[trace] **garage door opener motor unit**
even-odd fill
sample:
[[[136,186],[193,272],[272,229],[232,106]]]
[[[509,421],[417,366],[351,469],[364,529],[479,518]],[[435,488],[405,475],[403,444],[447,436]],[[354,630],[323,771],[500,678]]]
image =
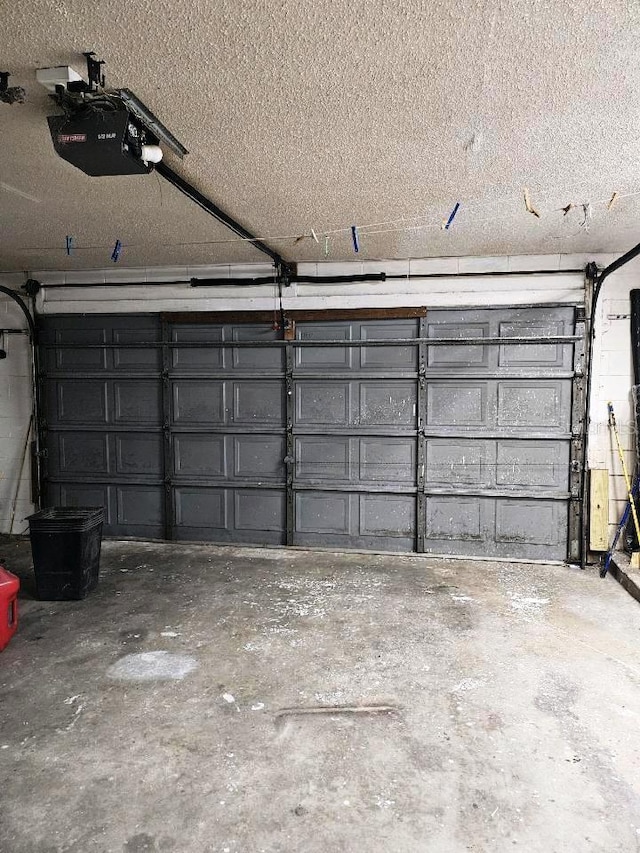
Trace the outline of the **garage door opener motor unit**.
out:
[[[188,151],[141,101],[128,89],[107,89],[102,71],[103,61],[96,60],[93,53],[84,53],[87,60],[88,83],[72,69],[65,66],[37,70],[37,78],[51,93],[51,97],[64,113],[47,117],[54,148],[58,155],[88,175],[99,176],[149,173],[162,158],[161,142],[181,159]]]

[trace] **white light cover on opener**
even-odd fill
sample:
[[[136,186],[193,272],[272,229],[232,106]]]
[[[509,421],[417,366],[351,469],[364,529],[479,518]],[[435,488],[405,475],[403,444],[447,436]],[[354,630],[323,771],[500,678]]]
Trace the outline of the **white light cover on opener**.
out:
[[[73,82],[82,80],[82,76],[68,66],[57,66],[55,67],[36,69],[36,80],[50,92],[55,92],[56,85],[65,85],[69,82]]]

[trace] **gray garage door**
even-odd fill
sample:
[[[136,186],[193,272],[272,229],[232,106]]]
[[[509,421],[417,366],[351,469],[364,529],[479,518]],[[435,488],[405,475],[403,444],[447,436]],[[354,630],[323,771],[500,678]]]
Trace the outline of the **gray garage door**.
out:
[[[576,332],[575,310],[570,308],[430,312],[426,320],[427,339],[493,340],[497,343],[426,345],[421,430],[424,442],[419,512],[424,518],[424,540],[419,549],[430,552],[565,560],[569,539],[574,558],[578,547],[580,437],[582,418],[581,349],[563,340]],[[508,343],[515,338],[534,340],[530,343]]]
[[[107,534],[197,540],[347,547],[468,555],[561,559],[576,555],[581,416],[580,339],[582,329],[573,306],[518,309],[406,311],[403,316],[357,316],[342,320],[292,315],[294,339],[286,342],[258,315],[250,322],[226,323],[211,315],[46,318],[43,328],[46,370],[48,503],[102,505],[107,509]]]

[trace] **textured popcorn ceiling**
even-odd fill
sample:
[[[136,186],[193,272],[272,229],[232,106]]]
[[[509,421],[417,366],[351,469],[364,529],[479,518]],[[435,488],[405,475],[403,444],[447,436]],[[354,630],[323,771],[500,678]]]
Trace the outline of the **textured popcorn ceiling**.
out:
[[[566,218],[552,207],[610,198],[612,191],[640,193],[640,3],[627,0],[316,0],[310,3],[281,0],[101,0],[34,0],[3,6],[0,69],[12,72],[11,83],[28,89],[27,105],[0,105],[0,269],[103,267],[116,237],[126,243],[122,259],[126,266],[254,261],[265,257],[242,243],[181,247],[173,244],[234,238],[157,176],[89,178],[55,156],[44,117],[52,108],[34,76],[35,68],[68,63],[83,73],[82,50],[93,49],[106,61],[107,83],[132,88],[191,151],[183,163],[167,160],[212,199],[260,236],[297,235],[316,229],[322,242],[285,240],[271,243],[292,261],[324,259],[323,232],[356,224],[361,227],[361,258],[381,258],[624,250],[640,240],[640,196],[620,200],[610,212],[595,204],[588,233],[580,227],[582,213],[572,210]],[[367,235],[365,225],[408,217],[407,225],[439,223],[459,198],[463,207],[449,233],[434,227]],[[354,258],[349,234],[330,240],[330,259]],[[80,245],[103,247],[66,257],[62,249],[67,233]],[[527,184],[541,220],[524,211],[522,188]]]

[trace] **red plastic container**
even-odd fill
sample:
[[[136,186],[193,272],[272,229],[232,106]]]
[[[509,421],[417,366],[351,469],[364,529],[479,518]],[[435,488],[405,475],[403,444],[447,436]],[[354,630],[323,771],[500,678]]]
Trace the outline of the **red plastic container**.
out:
[[[17,628],[18,620],[18,603],[17,599],[20,583],[18,578],[1,566],[0,567],[0,651],[4,650]]]

